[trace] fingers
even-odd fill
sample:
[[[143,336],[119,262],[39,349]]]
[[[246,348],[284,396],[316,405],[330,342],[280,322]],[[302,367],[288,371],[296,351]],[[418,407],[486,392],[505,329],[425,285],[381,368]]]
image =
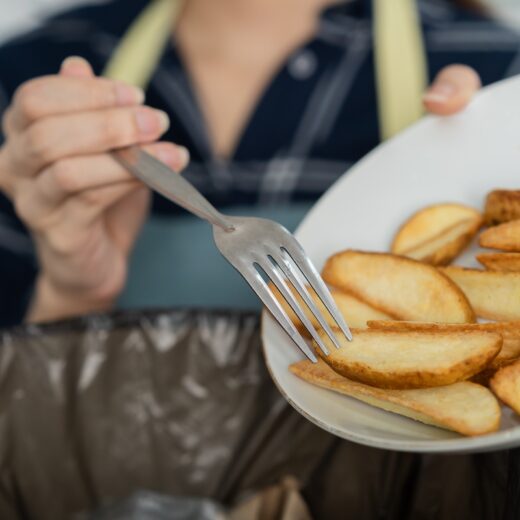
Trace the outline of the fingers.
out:
[[[102,78],[89,78],[48,76],[35,79],[22,85],[15,94],[12,106],[6,115],[4,122],[5,131],[9,135],[15,132],[21,132],[36,121],[51,116],[56,116],[73,112],[81,112],[136,105],[144,103],[144,94],[142,90],[132,86]]]
[[[127,195],[124,200],[121,200],[108,209],[106,213],[106,226],[114,241],[120,250],[128,254],[132,247],[134,242],[133,237],[135,237],[144,223],[147,215],[147,211],[136,211],[136,208],[148,208],[150,201],[150,191],[143,186],[143,187]]]
[[[67,198],[78,194],[84,191],[130,181],[138,181],[116,163],[114,159],[108,154],[90,156],[66,159],[56,162],[42,172],[34,181],[35,189],[38,194],[38,199],[48,212]],[[42,208],[35,208],[37,212],[42,213]]]
[[[101,78],[96,78],[89,64],[81,58],[73,57],[65,60],[62,65],[60,75],[40,77],[23,84],[15,93],[13,103],[4,116],[4,131],[7,135],[22,131],[35,121],[49,116],[123,106],[141,105],[144,101],[144,92],[139,88],[124,83]]]
[[[91,66],[82,58],[69,58],[62,64],[60,75],[37,79],[20,88],[6,122],[13,132],[0,154],[1,162],[6,164],[2,187],[14,202],[18,214],[27,225],[35,231],[43,230],[53,218],[75,215],[74,221],[89,220],[101,214],[134,190],[143,189],[141,185],[109,155],[111,150],[133,145],[143,145],[145,149],[176,171],[182,170],[190,159],[186,149],[170,143],[154,143],[169,127],[168,117],[164,112],[140,105],[144,96],[142,91],[123,84],[95,77]]]
[[[73,156],[95,154],[135,144],[149,143],[158,139],[169,127],[169,118],[164,112],[147,107],[134,107],[130,108],[119,108],[50,117],[36,122],[23,133],[12,138],[11,147],[13,157],[20,170],[31,176],[46,166],[58,160]]]
[[[100,154],[64,159],[52,164],[33,180],[25,178],[20,181],[16,190],[17,211],[26,223],[39,230],[49,226],[49,216],[56,212],[57,208],[68,200],[74,201],[79,200],[89,207],[89,219],[105,210],[108,203],[114,202],[112,197],[119,195],[121,186],[125,185],[123,192],[136,188],[140,183],[108,154]],[[186,163],[184,149],[170,143],[155,143],[143,148],[175,170],[180,170]]]
[[[423,97],[424,105],[429,112],[440,115],[450,115],[458,112],[464,109],[481,86],[481,82],[477,73],[470,67],[463,65],[452,65],[443,69],[437,76],[432,85]]]
[[[35,181],[37,188],[45,198],[49,204],[57,205],[64,199],[80,192],[122,182],[137,180],[114,159],[109,154],[102,154],[65,159],[54,163],[37,177]],[[157,143],[143,148],[148,152],[175,170],[181,169],[186,160],[182,149],[170,143]]]
[[[44,237],[45,246],[59,256],[64,257],[77,254],[81,247],[88,239],[85,235],[93,224],[100,222],[98,218],[106,209],[115,205],[123,199],[143,190],[142,184],[130,181],[85,191],[73,198],[68,199],[45,218],[45,226],[33,227],[33,231],[37,237]]]

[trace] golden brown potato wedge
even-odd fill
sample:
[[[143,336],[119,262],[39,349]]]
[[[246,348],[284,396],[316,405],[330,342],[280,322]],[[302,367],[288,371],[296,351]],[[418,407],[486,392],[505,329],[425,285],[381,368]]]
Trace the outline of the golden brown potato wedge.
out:
[[[483,331],[466,332],[462,333],[438,331],[405,332],[385,330],[352,329],[353,340],[349,341],[338,333],[338,338],[342,348],[336,349],[324,331],[320,331],[320,336],[329,349],[329,355],[325,356],[315,344],[316,350],[327,364],[341,375],[350,379],[381,388],[394,389],[422,388],[446,385],[466,379],[481,371],[491,363],[501,349],[503,339],[499,334]]]
[[[489,228],[482,233],[479,238],[479,243],[481,247],[496,249],[512,252],[520,252],[520,220],[516,220],[508,222]]]
[[[471,381],[475,383],[480,384],[489,388],[491,379],[497,372],[497,371],[518,361],[520,359],[518,358],[511,360],[503,360],[500,362],[496,362],[496,357],[492,364],[488,367],[478,374],[469,379]]]
[[[483,318],[498,320],[520,320],[520,273],[508,272],[488,271],[451,266],[440,269],[459,286],[466,295],[477,315]],[[431,321],[442,321],[440,320],[427,320]]]
[[[334,255],[328,259],[323,270],[323,277],[327,283],[350,293],[371,306],[394,318],[416,321],[451,322],[475,322],[474,313],[465,295],[454,283],[435,268],[417,261],[396,255],[381,253],[369,253],[348,250]]]
[[[422,209],[411,217],[400,229],[394,239],[391,249],[392,253],[402,255],[434,265],[444,265],[448,264],[465,249],[482,225],[482,217],[479,212],[472,208],[458,204],[440,204]]]
[[[500,421],[500,408],[496,399],[488,389],[470,382],[455,383],[451,385],[433,388],[409,390],[384,390],[359,383],[340,376],[320,360],[316,365],[306,360],[290,365],[290,371],[300,378],[312,384],[355,398],[371,405],[421,422],[457,432],[463,435],[473,436],[486,434],[498,430]]]
[[[520,358],[520,338],[512,338],[508,339],[503,337],[503,341],[502,348],[497,357],[493,361],[490,366],[492,368],[500,368],[503,364]]]
[[[367,321],[372,319],[377,320],[390,318],[388,315],[371,307],[353,296],[346,293],[338,289],[332,288],[331,293],[339,309],[349,326],[349,327],[362,328],[366,327]],[[304,326],[274,285],[270,284],[270,288],[299,332],[308,337],[310,336]],[[337,326],[335,322],[319,298],[313,290],[308,287],[309,292],[317,306],[329,325],[333,326]],[[315,328],[319,328],[320,324],[294,289],[293,294],[301,307]]]
[[[520,219],[520,190],[494,190],[488,194],[486,201],[484,216],[486,224],[491,226],[506,222],[513,220]]]
[[[520,339],[520,320],[495,322],[473,323],[442,323],[424,322],[402,321],[380,320],[369,320],[367,324],[370,329],[400,331],[426,332],[431,331],[462,332],[469,332],[480,331],[497,333],[508,339]]]
[[[405,332],[418,332],[439,331],[459,333],[478,331],[493,332],[501,335],[503,339],[502,348],[490,365],[490,368],[499,368],[506,362],[520,358],[520,321],[511,321],[480,323],[454,324],[434,323],[384,320],[382,321],[370,320],[366,323],[370,329],[377,330],[387,330]]]
[[[520,253],[483,253],[476,256],[477,260],[488,270],[495,271],[516,272],[520,272]]]
[[[493,376],[490,381],[490,386],[495,395],[514,410],[518,414],[520,414],[520,361],[516,361],[498,370]]]
[[[470,207],[454,203],[448,203],[444,204],[438,204],[424,208],[414,214],[405,222],[396,235],[392,244],[392,251],[398,254],[416,247],[420,244],[435,238],[454,225],[467,220],[475,219],[480,220],[481,216],[478,211]]]
[[[422,243],[413,249],[407,250],[400,253],[404,256],[434,265],[447,265],[454,259],[469,245],[481,226],[481,220],[467,220],[456,224],[439,235],[432,239]],[[397,251],[392,252],[397,253]]]

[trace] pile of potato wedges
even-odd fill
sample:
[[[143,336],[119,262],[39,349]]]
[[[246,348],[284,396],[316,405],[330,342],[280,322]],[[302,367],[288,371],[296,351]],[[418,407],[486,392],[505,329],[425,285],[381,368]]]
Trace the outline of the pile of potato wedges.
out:
[[[327,357],[314,345],[320,359],[316,365],[306,360],[289,366],[290,372],[310,383],[350,396],[386,410],[465,435],[483,435],[500,429],[501,401],[520,415],[520,191],[496,190],[488,194],[483,212],[458,203],[439,204],[422,209],[410,217],[394,235],[389,252],[374,252],[347,250],[332,255],[325,264],[322,275],[353,333],[353,341],[344,340],[340,349],[334,347],[325,333],[319,332],[330,353]],[[455,265],[458,256],[475,240],[486,250],[476,256],[483,269],[471,269]],[[306,330],[278,292],[280,302],[288,315],[303,334]],[[335,323],[317,296],[309,291],[331,326]],[[301,300],[300,304],[318,331],[320,326]]]

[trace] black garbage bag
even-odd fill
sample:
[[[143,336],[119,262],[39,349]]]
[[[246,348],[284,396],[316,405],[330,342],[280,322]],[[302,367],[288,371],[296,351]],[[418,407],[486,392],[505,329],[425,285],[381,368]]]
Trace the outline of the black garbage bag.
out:
[[[3,332],[0,339],[0,519],[61,520],[113,505],[143,490],[171,497],[207,498],[228,508],[291,475],[297,481],[313,519],[492,519],[519,518],[517,456],[508,452],[459,456],[426,456],[377,450],[343,441],[315,427],[288,406],[269,379],[261,354],[258,316],[246,313],[173,311],[96,316],[43,326],[29,326]]]

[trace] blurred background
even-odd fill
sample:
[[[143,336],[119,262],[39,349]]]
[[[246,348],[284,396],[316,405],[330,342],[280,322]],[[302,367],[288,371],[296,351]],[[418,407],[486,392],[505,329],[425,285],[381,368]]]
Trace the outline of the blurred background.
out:
[[[0,0],[0,42],[23,30],[36,26],[41,19],[46,16],[61,9],[80,4],[95,3],[101,3],[107,0],[15,0]],[[503,22],[520,30],[520,0],[483,0]]]
[[[497,17],[504,21],[506,23],[515,27],[520,30],[520,0],[485,0],[485,3],[490,6],[495,13]]]
[[[37,26],[40,20],[51,14],[72,6],[90,3],[102,3],[107,0],[7,0],[0,0],[0,42],[10,38],[17,33],[31,28]]]

